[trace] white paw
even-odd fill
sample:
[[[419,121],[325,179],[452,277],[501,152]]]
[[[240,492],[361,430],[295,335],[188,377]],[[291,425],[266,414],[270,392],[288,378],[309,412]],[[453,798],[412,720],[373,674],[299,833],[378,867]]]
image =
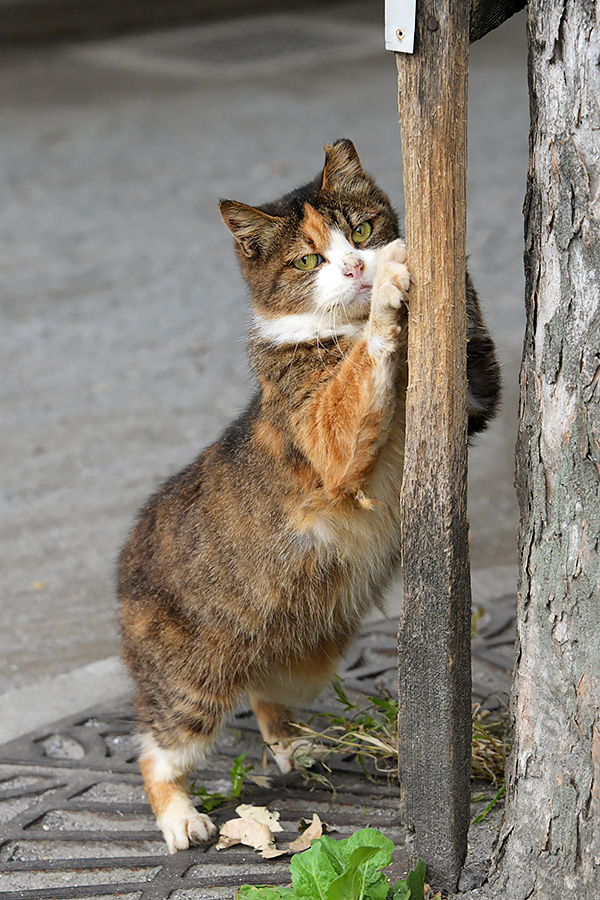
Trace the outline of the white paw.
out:
[[[392,284],[400,291],[404,294],[409,291],[411,280],[411,275],[406,265],[404,264],[394,262],[389,264],[386,270],[386,281]]]
[[[373,299],[372,304],[375,309],[375,317],[379,312],[391,309],[395,311],[399,309],[405,301],[403,289],[393,276],[388,271],[386,280],[378,284],[377,290],[373,292]]]
[[[191,846],[208,842],[216,836],[218,829],[208,816],[198,812],[191,806],[184,809],[174,803],[156,822],[162,831],[170,854],[187,849]]]
[[[313,755],[314,744],[306,739],[299,738],[287,741],[280,741],[270,744],[269,748],[279,769],[282,774],[287,774],[296,768],[296,759],[301,756]]]
[[[405,301],[404,294],[409,290],[411,279],[410,273],[405,263],[406,259],[406,248],[404,242],[397,240],[377,250],[377,267],[373,290],[373,303],[380,308],[389,308],[398,309]]]
[[[377,268],[385,268],[391,262],[402,264],[406,262],[407,255],[405,242],[401,239],[397,239],[382,247],[377,250]]]

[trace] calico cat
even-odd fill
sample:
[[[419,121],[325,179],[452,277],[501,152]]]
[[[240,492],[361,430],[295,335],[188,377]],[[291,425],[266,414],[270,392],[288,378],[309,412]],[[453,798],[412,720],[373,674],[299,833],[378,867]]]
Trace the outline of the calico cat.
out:
[[[400,559],[400,497],[404,441],[408,271],[396,215],[388,199],[363,169],[352,142],[343,140],[326,147],[326,162],[318,178],[278,200],[256,208],[227,200],[220,201],[221,216],[234,236],[238,260],[251,292],[253,312],[248,351],[259,387],[248,407],[199,458],[164,484],[142,511],[121,556],[118,575],[124,657],[137,685],[136,704],[142,731],[141,768],[149,800],[171,853],[211,838],[216,830],[209,817],[196,811],[187,792],[186,777],[210,747],[224,718],[247,693],[265,740],[282,772],[292,769],[296,734],[291,706],[310,703],[330,679],[366,612],[380,601]],[[483,322],[474,290],[468,283],[468,365],[471,433],[481,429],[495,412],[499,394],[499,376],[493,344]]]

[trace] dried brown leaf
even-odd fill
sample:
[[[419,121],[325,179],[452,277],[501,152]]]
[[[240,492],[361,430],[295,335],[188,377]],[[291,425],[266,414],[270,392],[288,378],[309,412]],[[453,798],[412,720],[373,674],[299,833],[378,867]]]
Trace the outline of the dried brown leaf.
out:
[[[239,818],[230,820],[221,825],[219,842],[216,849],[225,849],[236,843],[241,843],[260,851],[274,848],[274,840],[272,832],[268,826],[251,818]]]
[[[318,815],[314,812],[311,824],[308,827],[299,837],[290,843],[288,849],[293,852],[301,852],[309,848],[312,840],[322,837],[323,831],[323,825]]]
[[[287,849],[277,849],[275,846],[262,850],[260,854],[262,858],[267,859],[274,858],[285,854],[289,852]]]
[[[274,833],[284,831],[279,822],[280,813],[277,811],[269,811],[265,806],[260,807],[249,804],[242,804],[236,808],[236,813],[242,818],[251,818],[267,826]]]

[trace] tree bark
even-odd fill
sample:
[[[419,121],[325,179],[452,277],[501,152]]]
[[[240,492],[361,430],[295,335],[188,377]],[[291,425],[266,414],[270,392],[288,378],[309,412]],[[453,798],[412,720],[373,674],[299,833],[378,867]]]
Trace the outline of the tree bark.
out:
[[[466,108],[469,41],[469,0],[430,0],[427,8],[417,7],[415,55],[397,54],[400,118],[402,134],[408,263],[415,280],[409,296],[409,375],[404,476],[402,485],[404,598],[399,631],[399,769],[403,820],[407,828],[409,853],[426,861],[429,881],[437,888],[455,889],[465,856],[468,825],[471,724],[470,619],[471,611],[466,509],[467,440],[465,262],[466,206]]]
[[[511,701],[515,732],[509,772],[506,811],[488,887],[480,896],[518,900],[597,899],[600,895],[600,223],[599,211],[600,159],[599,69],[600,35],[595,0],[529,0],[530,161],[526,202],[526,290],[527,322],[521,378],[521,405],[517,455],[517,486],[521,513],[517,661]]]

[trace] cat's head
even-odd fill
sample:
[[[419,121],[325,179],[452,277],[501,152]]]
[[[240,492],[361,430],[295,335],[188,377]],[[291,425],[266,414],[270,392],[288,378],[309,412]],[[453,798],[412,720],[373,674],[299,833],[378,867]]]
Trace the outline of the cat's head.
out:
[[[265,336],[279,342],[293,342],[340,333],[368,315],[371,288],[375,272],[375,250],[398,237],[397,217],[387,197],[363,169],[353,143],[346,139],[325,147],[326,159],[322,172],[312,181],[274,202],[255,207],[223,199],[219,207],[223,220],[234,236],[242,272],[251,290],[256,322]]]

